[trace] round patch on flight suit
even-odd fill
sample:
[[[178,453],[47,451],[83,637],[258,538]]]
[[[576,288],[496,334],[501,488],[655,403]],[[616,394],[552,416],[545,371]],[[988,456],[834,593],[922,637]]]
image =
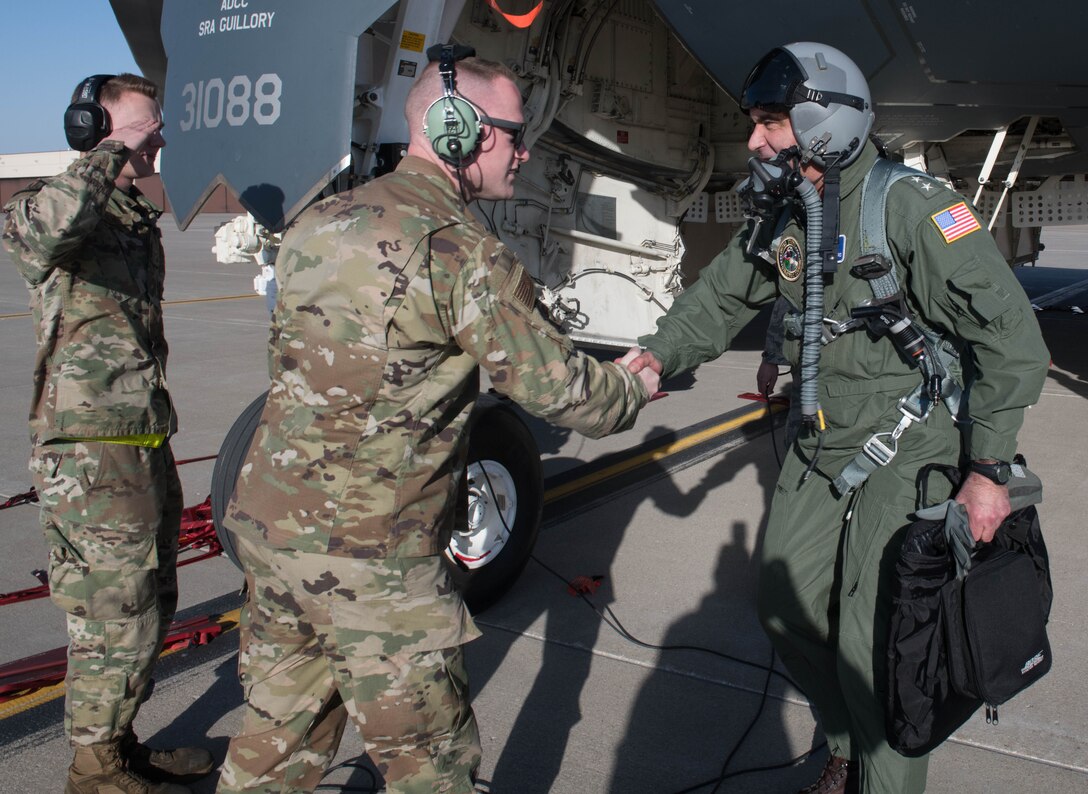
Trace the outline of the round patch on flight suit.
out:
[[[803,267],[803,255],[800,245],[797,240],[791,237],[784,237],[777,250],[777,268],[782,278],[790,282],[794,282],[800,277]]]

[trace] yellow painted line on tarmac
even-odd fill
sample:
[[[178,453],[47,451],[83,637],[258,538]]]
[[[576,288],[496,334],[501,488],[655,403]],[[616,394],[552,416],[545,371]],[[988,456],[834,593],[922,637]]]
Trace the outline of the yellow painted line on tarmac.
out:
[[[168,301],[163,301],[163,305],[168,306],[205,302],[211,302],[257,298],[262,298],[265,296],[254,293],[248,294],[221,296],[202,298],[184,299]],[[20,312],[22,313],[0,314],[0,320],[6,319],[32,316],[30,312]]]
[[[16,697],[0,703],[0,721],[15,715],[52,701],[64,696],[65,688],[63,681],[34,690],[26,695]],[[234,630],[239,625],[241,608],[237,608],[228,612],[215,616],[215,622],[224,626],[224,630],[219,636],[223,636]],[[179,647],[164,651],[159,657],[162,658],[189,648]]]
[[[17,697],[0,704],[0,719],[5,719],[56,699],[63,696],[65,688],[63,681],[55,684],[40,688],[26,695]]]
[[[694,433],[627,459],[585,476],[546,491],[544,497],[545,504],[572,494],[615,476],[625,473],[645,464],[659,461],[689,449],[715,437],[732,431],[766,417],[768,408],[764,405],[742,415]],[[784,406],[776,403],[769,406],[772,412],[783,410]]]
[[[248,293],[239,295],[219,296],[203,298],[184,299],[169,301],[164,301],[162,305],[177,305],[204,302],[211,302],[242,299],[261,298],[266,296],[255,293]]]

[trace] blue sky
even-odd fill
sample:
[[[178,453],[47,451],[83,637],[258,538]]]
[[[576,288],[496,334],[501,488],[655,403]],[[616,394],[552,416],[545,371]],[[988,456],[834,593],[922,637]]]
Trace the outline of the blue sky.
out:
[[[0,80],[0,106],[3,122],[0,126],[0,154],[68,149],[62,129],[63,113],[77,84],[87,76],[98,73],[139,72],[107,0],[0,0],[0,60],[3,76]]]

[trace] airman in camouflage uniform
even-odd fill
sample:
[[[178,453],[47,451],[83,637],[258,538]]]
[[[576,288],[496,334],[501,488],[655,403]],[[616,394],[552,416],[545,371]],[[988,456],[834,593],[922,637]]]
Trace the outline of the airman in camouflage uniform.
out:
[[[478,395],[478,367],[486,369],[495,388],[536,414],[594,437],[628,428],[658,382],[584,356],[536,310],[534,284],[514,256],[469,213],[464,200],[510,198],[517,167],[529,157],[518,128],[524,115],[517,87],[505,67],[472,58],[457,63],[458,91],[486,114],[476,150],[451,163],[437,153],[421,130],[426,109],[444,93],[435,63],[426,68],[407,99],[406,114],[411,133],[408,155],[393,172],[305,211],[287,232],[277,260],[278,298],[273,320],[270,395],[225,522],[235,533],[251,596],[243,623],[239,670],[247,702],[241,734],[232,740],[218,791],[312,791],[336,749],[347,717],[354,721],[390,792],[470,792],[480,759],[480,745],[469,697],[461,646],[479,634],[440,559],[453,523],[455,497],[466,460],[466,423]]]
[[[209,772],[213,764],[206,750],[153,752],[137,742],[132,725],[177,604],[176,557],[183,495],[168,440],[177,426],[165,379],[166,352],[161,309],[164,269],[157,210],[133,185],[133,179],[154,173],[154,160],[163,143],[155,85],[139,77],[121,74],[103,85],[98,96],[115,125],[106,138],[59,176],[34,183],[11,199],[3,240],[28,285],[38,344],[30,422],[33,448],[30,466],[41,505],[41,521],[49,548],[49,581],[52,600],[66,612],[69,644],[64,725],[76,752],[66,791],[147,791],[148,779]],[[151,790],[184,791],[183,787],[165,784]]]

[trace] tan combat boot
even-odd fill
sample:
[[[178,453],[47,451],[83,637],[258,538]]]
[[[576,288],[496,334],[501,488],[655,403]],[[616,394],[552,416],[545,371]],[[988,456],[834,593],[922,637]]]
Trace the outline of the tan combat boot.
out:
[[[187,794],[191,791],[187,787],[171,784],[156,784],[131,771],[121,750],[119,741],[77,747],[74,759],[70,767],[64,794]]]
[[[156,750],[140,743],[135,733],[130,728],[120,742],[121,750],[127,760],[131,770],[153,782],[188,782],[207,775],[216,766],[210,751],[197,747],[185,747],[166,750]]]

